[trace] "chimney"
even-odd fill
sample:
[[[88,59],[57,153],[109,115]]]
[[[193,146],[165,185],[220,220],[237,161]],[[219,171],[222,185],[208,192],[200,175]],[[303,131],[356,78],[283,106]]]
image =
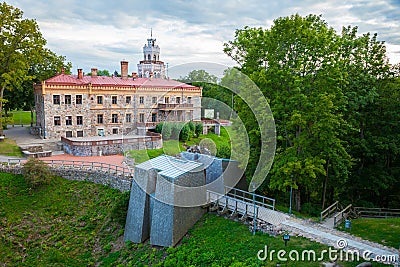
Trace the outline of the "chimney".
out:
[[[128,61],[121,61],[121,78],[125,80],[128,78]]]
[[[65,68],[62,67],[61,70],[61,74],[65,74]]]
[[[97,76],[97,70],[99,69],[95,68],[92,68],[91,70],[91,74],[92,78],[96,78]]]
[[[83,79],[83,74],[82,69],[78,69],[78,79]]]

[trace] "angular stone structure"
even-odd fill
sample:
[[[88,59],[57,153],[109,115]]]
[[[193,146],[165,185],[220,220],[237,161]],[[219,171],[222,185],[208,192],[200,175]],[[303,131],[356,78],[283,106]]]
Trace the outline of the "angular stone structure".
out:
[[[243,172],[238,167],[238,162],[206,155],[183,152],[179,158],[163,155],[140,164],[135,167],[135,177],[132,183],[131,193],[125,229],[125,239],[138,243],[142,242],[150,238],[150,244],[160,246],[175,246],[187,232],[206,211],[200,206],[207,203],[207,190],[226,194],[226,188],[232,187],[241,179]]]
[[[179,207],[173,204],[180,196],[175,187],[177,186],[194,187],[206,184],[202,171],[203,164],[186,160],[180,160],[170,156],[163,155],[135,166],[135,178],[132,184],[131,193],[125,231],[125,240],[129,240],[138,243],[142,242],[150,238],[151,245],[168,246],[174,246],[202,215],[206,211],[199,207]]]

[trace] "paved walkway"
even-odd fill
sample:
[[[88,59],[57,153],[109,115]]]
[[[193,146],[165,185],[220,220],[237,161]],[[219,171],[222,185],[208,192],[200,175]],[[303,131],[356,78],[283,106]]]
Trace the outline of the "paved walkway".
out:
[[[258,209],[258,218],[270,224],[274,225],[278,229],[285,231],[289,231],[291,235],[301,236],[319,243],[338,249],[358,251],[360,260],[363,260],[363,256],[366,256],[371,259],[375,259],[378,256],[392,256],[399,259],[399,251],[393,248],[388,247],[353,236],[351,234],[331,228],[327,228],[325,225],[307,220],[292,217],[287,214],[267,208],[259,206]],[[228,207],[231,211],[235,209],[243,213],[246,210],[249,217],[253,216],[251,200],[245,202],[234,199],[235,198],[225,196],[220,199],[219,204],[221,207],[225,207],[228,203]],[[250,205],[250,208],[245,206]]]
[[[15,140],[18,146],[24,146],[38,144],[54,143],[56,141],[52,140],[42,139],[37,136],[34,136],[29,133],[29,125],[25,125],[24,127],[18,126],[13,127],[8,125],[9,128],[3,132],[7,138]],[[86,157],[74,156],[67,154],[65,154],[61,151],[54,151],[53,156],[49,157],[41,158],[47,160],[71,160],[75,161],[96,162],[106,163],[115,165],[120,166],[124,166],[123,162],[125,158],[121,155],[103,156],[94,156]],[[14,157],[9,157],[0,155],[0,162],[6,162],[10,159],[21,159]]]
[[[9,125],[7,130],[4,130],[5,137],[10,139],[15,140],[18,146],[23,146],[37,144],[42,144],[52,142],[54,142],[54,140],[50,141],[51,140],[42,139],[37,136],[31,135],[29,132],[30,125],[24,125],[24,127],[21,127],[20,125],[18,126],[13,127]]]
[[[323,225],[305,220],[287,216],[284,216],[284,213],[267,209],[267,211],[262,211],[266,208],[260,207],[260,219],[273,224],[283,229],[288,231],[293,235],[303,236],[308,239],[333,247],[343,249],[345,252],[347,249],[358,250],[361,261],[363,258],[363,253],[371,259],[375,259],[378,256],[395,256],[399,261],[400,251],[393,248],[387,247],[380,244],[365,240],[345,232],[339,231],[335,229],[330,229]],[[398,264],[394,266],[399,266]]]

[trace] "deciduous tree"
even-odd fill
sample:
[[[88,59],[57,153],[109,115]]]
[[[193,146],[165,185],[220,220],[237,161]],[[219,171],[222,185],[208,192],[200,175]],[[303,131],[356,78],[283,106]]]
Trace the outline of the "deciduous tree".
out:
[[[46,42],[41,33],[36,20],[23,18],[23,12],[19,9],[2,2],[0,5],[0,95],[0,117],[3,110],[3,105],[4,91],[9,90],[22,89],[32,91],[32,84],[32,80],[40,81],[48,78],[54,75],[56,67],[59,71],[62,67],[70,68],[70,64],[64,64],[65,58],[58,56],[45,47]],[[2,125],[0,120],[0,135],[3,135]],[[22,95],[30,97],[32,94],[25,93]],[[31,83],[25,83],[30,80]]]

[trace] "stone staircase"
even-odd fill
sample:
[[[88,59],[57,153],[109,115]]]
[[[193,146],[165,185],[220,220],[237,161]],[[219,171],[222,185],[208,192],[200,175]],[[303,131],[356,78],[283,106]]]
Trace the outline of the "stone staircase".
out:
[[[44,151],[48,151],[49,150],[53,152],[57,152],[62,151],[62,145],[60,141],[51,141],[49,142],[44,142],[42,145]]]

